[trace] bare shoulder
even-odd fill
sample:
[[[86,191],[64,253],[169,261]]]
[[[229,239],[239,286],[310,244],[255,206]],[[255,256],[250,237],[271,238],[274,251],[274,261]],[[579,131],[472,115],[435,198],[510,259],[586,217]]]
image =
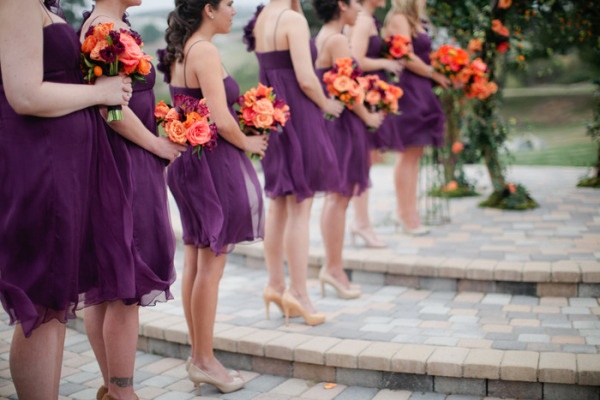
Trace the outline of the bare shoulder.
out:
[[[219,72],[221,69],[221,57],[217,47],[209,41],[203,40],[190,42],[185,49],[187,53],[185,57],[187,58],[188,62],[194,65],[194,69],[206,71],[216,68]]]

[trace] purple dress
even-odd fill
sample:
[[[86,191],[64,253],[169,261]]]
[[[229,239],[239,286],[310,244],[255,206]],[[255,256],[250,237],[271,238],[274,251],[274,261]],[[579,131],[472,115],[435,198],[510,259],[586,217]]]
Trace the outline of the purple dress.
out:
[[[219,134],[216,147],[211,151],[203,151],[200,159],[194,154],[192,146],[168,167],[168,184],[179,208],[183,230],[183,240],[185,244],[203,248],[208,247],[217,254],[232,251],[236,243],[253,241],[264,238],[264,217],[262,191],[255,171],[247,155],[241,150],[224,139]],[[232,115],[237,116],[233,107],[239,96],[239,86],[233,78],[229,76],[224,79],[227,101]],[[170,87],[171,96],[182,94],[199,99],[203,97],[199,88]]]
[[[102,277],[102,285],[97,292],[88,293],[85,301],[99,302],[120,296],[114,291],[116,280],[122,281],[122,276],[135,276],[129,283],[135,288],[135,297],[127,297],[127,302],[139,304],[143,306],[152,305],[159,301],[165,301],[173,298],[169,288],[176,278],[174,265],[175,241],[169,213],[166,182],[165,161],[125,138],[105,124],[110,144],[120,175],[127,200],[127,206],[131,207],[133,218],[133,245],[132,250],[135,255],[135,263],[131,265],[132,271],[124,271],[122,267],[112,280],[106,273]],[[133,95],[128,105],[148,130],[157,135],[154,113],[155,99],[153,91],[156,75],[153,67],[151,73],[145,77],[145,82],[136,82],[133,86]],[[126,289],[126,293],[131,293],[130,289]]]
[[[393,129],[391,120],[395,116],[389,115],[385,117],[383,122],[377,130],[369,136],[369,142],[371,149],[385,150],[386,148],[383,138],[390,136]],[[379,34],[381,27],[380,22],[373,16],[373,20],[378,33],[377,35],[371,35],[369,38],[369,42],[366,53],[366,57],[376,59],[382,57],[382,49],[384,41]],[[389,81],[388,76],[385,70],[372,71],[364,72],[365,75],[376,75],[381,79],[387,82]]]
[[[439,147],[443,145],[445,119],[442,107],[439,100],[433,91],[433,84],[432,80],[404,69],[400,77],[399,86],[403,89],[404,93],[399,102],[400,115],[396,115],[391,118],[393,130],[384,132],[382,137],[385,147],[399,151],[406,147],[417,146],[432,146]],[[419,33],[417,37],[412,37],[414,54],[426,63],[430,65],[431,41],[427,33]]]
[[[338,168],[340,179],[339,185],[335,192],[348,197],[360,194],[370,186],[369,174],[370,160],[369,136],[373,133],[368,131],[363,121],[352,111],[345,109],[339,117],[332,120],[326,120],[327,131],[335,150],[338,162]],[[323,76],[329,69],[327,68],[317,68],[316,73],[322,83],[323,88],[326,94],[325,85],[322,80]],[[314,37],[311,41],[311,51],[318,53],[315,44]]]
[[[130,211],[123,205],[126,201],[101,118],[96,108],[92,107],[54,118],[45,118],[17,115],[9,105],[2,85],[0,84],[0,206],[0,299],[13,324],[20,321],[26,337],[42,323],[55,319],[62,322],[75,317],[74,311],[82,306],[84,293],[98,285],[98,276],[104,268],[115,268],[133,263],[130,238],[132,218]],[[61,83],[84,84],[80,66],[80,43],[74,30],[67,23],[55,23],[43,28],[44,48],[44,80]]]

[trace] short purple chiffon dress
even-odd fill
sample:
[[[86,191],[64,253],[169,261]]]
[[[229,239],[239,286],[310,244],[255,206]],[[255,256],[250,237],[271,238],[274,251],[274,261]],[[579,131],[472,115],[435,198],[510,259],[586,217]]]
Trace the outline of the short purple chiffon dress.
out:
[[[394,116],[392,115],[387,115],[378,129],[374,132],[370,132],[369,141],[371,149],[386,150],[386,146],[383,139],[390,136],[393,128],[391,125],[391,121]],[[377,18],[373,15],[373,22],[377,30],[378,34],[369,36],[369,42],[366,53],[366,57],[375,59],[382,58],[382,49],[384,41],[380,35],[381,28],[381,24]],[[377,70],[375,71],[365,71],[364,75],[377,75],[380,79],[395,85],[397,83],[389,82],[388,73],[384,70]]]
[[[98,286],[98,274],[102,269],[132,264],[133,260],[130,238],[132,219],[130,211],[124,204],[126,200],[101,117],[95,106],[54,118],[42,118],[17,114],[8,103],[2,82],[0,82],[0,204],[0,299],[12,323],[20,322],[26,337],[41,324],[56,318],[60,323],[75,317],[74,311],[84,305],[86,292]],[[54,23],[43,28],[44,47],[43,51],[44,81],[74,84],[84,84],[80,66],[80,45],[78,37],[72,27],[65,23]]]
[[[327,132],[334,147],[338,164],[337,166],[340,178],[338,188],[332,191],[348,197],[359,195],[367,189],[370,185],[369,173],[370,163],[370,156],[369,137],[372,133],[368,131],[363,121],[353,112],[346,108],[339,117],[332,120],[326,120]],[[323,74],[329,70],[329,68],[316,68],[316,73],[322,83]],[[318,53],[315,44],[314,37],[311,41],[311,51]],[[326,93],[325,84],[323,83],[324,92]]]
[[[339,183],[338,166],[334,148],[328,135],[323,112],[303,93],[296,78],[289,50],[277,50],[268,52],[256,52],[259,66],[259,81],[264,85],[272,87],[277,97],[284,100],[289,106],[291,116],[280,134],[270,134],[268,149],[262,161],[265,193],[270,198],[292,195],[296,196],[296,201],[300,202],[317,194],[337,190]],[[258,14],[253,17],[254,21]],[[313,55],[313,65],[315,60]]]
[[[399,107],[400,115],[392,116],[391,121],[392,130],[383,132],[382,139],[386,148],[401,151],[406,147],[425,146],[441,147],[443,145],[445,126],[445,117],[439,100],[433,91],[433,80],[416,74],[405,68],[400,77],[399,85],[403,90],[404,94],[399,101]],[[431,41],[427,33],[422,32],[412,39],[414,54],[427,64],[430,65]]]
[[[218,135],[216,147],[210,151],[203,151],[200,160],[191,147],[172,163],[168,168],[168,185],[174,197],[180,212],[183,231],[183,240],[186,245],[193,245],[200,248],[209,248],[218,255],[224,252],[231,252],[237,243],[250,242],[264,238],[264,213],[262,191],[256,172],[246,153]],[[231,114],[237,118],[233,106],[239,98],[239,85],[230,75],[224,79],[227,100]],[[171,97],[180,94],[200,99],[204,96],[199,88],[191,88],[170,86]]]

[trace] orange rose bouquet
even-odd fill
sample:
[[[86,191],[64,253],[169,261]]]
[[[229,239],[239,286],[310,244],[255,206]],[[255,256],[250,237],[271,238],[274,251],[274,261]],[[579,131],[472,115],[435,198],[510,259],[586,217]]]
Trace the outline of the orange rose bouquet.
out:
[[[381,79],[376,75],[368,75],[357,78],[364,92],[364,103],[366,107],[372,111],[380,111],[386,114],[399,114],[398,101],[403,95],[403,90],[396,86],[388,83]]]
[[[263,134],[267,134],[273,131],[281,131],[290,117],[290,111],[289,107],[284,100],[277,98],[272,87],[268,87],[259,83],[257,87],[250,89],[237,99],[240,109],[237,114],[241,130],[245,130],[248,126]]]
[[[437,71],[445,75],[454,83],[456,82],[458,73],[470,63],[470,57],[468,52],[458,47],[446,44],[444,44],[430,54],[431,66]]]
[[[151,72],[151,56],[146,55],[142,50],[143,43],[140,36],[135,32],[122,29],[118,31],[114,30],[114,23],[102,23],[89,28],[85,35],[84,41],[81,47],[81,66],[86,80],[91,83],[100,75],[114,76],[122,73],[129,76],[134,80],[145,81],[145,76]],[[108,110],[107,122],[124,119],[120,106],[110,106]]]
[[[327,92],[335,98],[345,104],[347,108],[352,109],[353,105],[362,103],[364,100],[364,93],[357,79],[363,74],[355,60],[351,58],[338,58],[332,68],[324,73],[322,80],[325,83]],[[326,115],[326,119],[333,119],[332,115]]]
[[[199,100],[189,96],[183,95],[175,95],[174,98],[175,107],[171,107],[161,100],[155,107],[154,115],[158,125],[163,127],[165,133],[170,140],[179,144],[188,144],[194,147],[193,151],[200,159],[203,150],[212,151],[217,144],[217,129],[216,124],[209,119],[210,113],[204,99]]]
[[[409,59],[410,57],[410,52],[411,38],[401,35],[392,35],[384,40],[381,53],[383,57],[390,59],[398,60]],[[399,80],[398,76],[392,73],[391,80],[394,82],[398,82]]]

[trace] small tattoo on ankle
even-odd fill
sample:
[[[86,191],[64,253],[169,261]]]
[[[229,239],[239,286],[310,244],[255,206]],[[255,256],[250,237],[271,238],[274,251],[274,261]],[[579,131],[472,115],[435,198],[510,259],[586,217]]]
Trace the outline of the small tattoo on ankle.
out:
[[[110,379],[110,383],[112,383],[119,387],[126,387],[133,386],[133,377],[123,377],[125,378],[117,377],[111,377]]]

